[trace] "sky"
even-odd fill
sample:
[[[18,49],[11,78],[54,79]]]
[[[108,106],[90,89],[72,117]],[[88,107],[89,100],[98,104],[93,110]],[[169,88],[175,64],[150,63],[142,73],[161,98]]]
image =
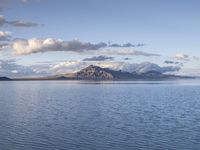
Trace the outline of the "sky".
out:
[[[132,72],[136,71],[140,73],[152,70],[159,71],[163,73],[186,75],[200,76],[200,53],[199,49],[200,21],[200,0],[167,0],[169,1],[160,0],[64,0],[0,0],[0,76],[16,77],[37,76],[43,76],[75,72],[91,64],[118,70]]]

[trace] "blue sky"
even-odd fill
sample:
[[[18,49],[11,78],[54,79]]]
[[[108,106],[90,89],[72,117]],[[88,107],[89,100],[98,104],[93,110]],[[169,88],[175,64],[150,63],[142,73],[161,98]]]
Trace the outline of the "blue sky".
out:
[[[22,21],[26,23],[34,23],[38,25],[30,26],[17,26],[10,23],[6,23],[0,26],[0,32],[10,32],[11,38],[9,42],[11,46],[7,48],[0,51],[0,59],[3,61],[13,59],[17,65],[29,66],[38,64],[38,62],[44,62],[48,61],[54,64],[64,61],[81,61],[85,58],[102,55],[115,57],[115,60],[105,60],[108,61],[115,62],[138,63],[147,62],[156,64],[160,66],[174,65],[178,65],[182,68],[177,72],[186,72],[192,70],[195,75],[199,73],[200,65],[199,58],[200,54],[198,45],[200,32],[200,11],[199,9],[200,1],[196,0],[167,0],[169,1],[160,0],[75,0],[0,0],[2,10],[0,13],[7,21]],[[71,52],[69,48],[66,53],[65,50],[54,50],[52,47],[51,50],[43,50],[43,45],[37,50],[24,55],[20,52],[20,55],[13,54],[16,50],[12,45],[18,39],[28,40],[33,38],[43,40],[50,38],[55,40],[62,39],[62,41],[70,41],[77,40],[83,43],[88,42],[92,44],[96,44],[102,42],[106,43],[110,42],[119,44],[130,43],[134,45],[140,43],[146,45],[139,47],[102,47],[94,53],[82,52]],[[129,54],[131,55],[101,53],[103,49],[107,50],[126,51],[141,51],[147,53],[161,55],[159,56],[146,56]],[[174,63],[167,64],[163,62],[167,60],[180,63]],[[97,64],[100,62],[96,61],[89,63]],[[131,59],[124,61],[123,59],[127,57]],[[20,51],[18,46],[16,51]],[[0,41],[2,44],[6,41]],[[20,45],[23,50],[24,51],[23,47]]]

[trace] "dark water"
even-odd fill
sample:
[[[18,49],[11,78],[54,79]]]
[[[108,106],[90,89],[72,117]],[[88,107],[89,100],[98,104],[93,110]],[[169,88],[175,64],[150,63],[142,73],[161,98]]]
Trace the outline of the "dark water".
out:
[[[52,81],[20,81],[16,82],[0,82],[0,149],[3,150],[93,150],[172,150],[195,150],[200,149],[200,82],[196,81],[171,81],[149,82],[145,81],[141,82],[104,82],[98,83],[92,82]]]

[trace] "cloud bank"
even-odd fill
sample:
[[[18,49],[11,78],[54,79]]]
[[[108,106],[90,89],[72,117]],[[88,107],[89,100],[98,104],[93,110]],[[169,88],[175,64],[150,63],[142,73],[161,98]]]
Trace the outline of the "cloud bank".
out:
[[[132,50],[129,49],[128,51],[127,49],[121,50],[117,49],[111,50],[111,45],[104,42],[102,42],[95,44],[88,42],[83,42],[76,40],[69,41],[65,41],[60,39],[47,38],[43,39],[34,38],[30,39],[18,39],[14,41],[12,46],[14,50],[14,54],[19,55],[27,55],[37,53],[43,53],[53,51],[58,51],[75,52],[79,53],[88,52],[93,52],[98,50],[98,53],[104,55],[131,55],[150,56],[161,56],[158,54],[148,53],[140,51]],[[130,47],[129,43],[126,47]],[[123,45],[124,49],[126,45]]]
[[[179,71],[182,68],[179,66],[166,66],[162,67],[156,64],[148,62],[140,63],[134,63],[116,62],[97,62],[95,65],[105,68],[109,68],[115,70],[120,70],[128,72],[135,72],[140,74],[143,73],[150,71],[156,71],[162,73],[167,73]],[[93,63],[88,62],[76,61],[65,61],[67,62],[62,62],[55,65],[53,65],[50,67],[52,71],[58,74],[62,74],[66,73],[75,72],[80,70],[92,64]]]

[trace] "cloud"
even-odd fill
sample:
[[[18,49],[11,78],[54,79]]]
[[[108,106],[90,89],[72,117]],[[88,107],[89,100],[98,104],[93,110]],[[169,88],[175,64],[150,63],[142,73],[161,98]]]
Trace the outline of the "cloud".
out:
[[[95,56],[90,58],[86,58],[82,61],[103,61],[110,60],[114,60],[114,57],[102,56]]]
[[[90,65],[88,64],[90,63],[79,61],[64,61],[66,62],[61,62],[57,64],[53,65],[50,66],[50,71],[54,73],[55,74],[62,74],[76,72]]]
[[[51,72],[49,70],[50,65],[41,65],[25,66],[17,64],[15,59],[10,59],[8,60],[0,60],[0,76],[3,76],[12,78],[29,77],[35,77],[46,76],[51,75]]]
[[[122,49],[114,50],[108,49],[104,49],[98,52],[104,55],[128,55],[143,56],[147,57],[156,56],[160,56],[159,54],[149,53],[141,51],[134,50],[130,49]]]
[[[7,25],[17,27],[35,27],[39,25],[39,24],[32,22],[25,21],[19,20],[10,21],[6,20],[6,18],[2,15],[0,15],[0,26],[4,26]]]
[[[0,31],[0,41],[9,41],[11,37],[11,33],[6,31],[7,32]]]
[[[94,64],[90,62],[74,61],[68,61],[64,62],[61,62],[55,65],[52,65],[50,70],[57,74],[63,74],[72,72],[76,72],[92,64],[95,65],[105,68],[109,68],[115,70],[120,70],[128,72],[135,72],[140,74],[143,73],[150,71],[157,71],[161,73],[170,73],[179,71],[182,68],[179,66],[166,66],[162,67],[156,64],[148,62],[140,63],[139,64],[135,63],[116,62],[99,62]]]
[[[193,59],[196,60],[200,60],[200,57],[196,56],[193,56]]]
[[[64,51],[81,53],[84,52],[97,52],[94,50],[98,50],[98,53],[104,55],[110,54],[111,55],[133,55],[152,56],[159,56],[161,55],[151,53],[141,52],[143,51],[129,50],[126,49],[122,50],[116,50],[118,49],[113,50],[109,49],[104,49],[106,48],[110,48],[109,44],[102,42],[95,44],[88,42],[83,42],[76,40],[68,41],[64,41],[60,39],[44,38],[46,39],[31,38],[33,39],[18,39],[14,41],[12,46],[16,55],[27,55],[35,53],[41,53],[53,51]]]
[[[10,48],[10,44],[6,43],[0,43],[0,51],[5,50],[9,48]]]
[[[30,75],[34,74],[34,72],[31,68],[23,66],[16,64],[15,60],[0,60],[0,75],[3,76],[11,77],[24,76]]]
[[[142,47],[146,45],[144,44],[140,44],[142,43],[136,44],[128,43],[122,44],[112,43],[114,44],[109,44],[108,47],[115,47],[119,48],[128,47]]]
[[[164,63],[167,64],[177,64],[175,65],[180,64],[180,62],[168,60],[165,60]]]
[[[100,43],[96,44],[88,43],[84,43],[76,40],[70,41],[65,41],[58,39],[46,38],[48,39],[38,39],[35,38],[27,40],[23,39],[20,39],[16,40],[13,44],[13,48],[15,52],[16,55],[26,55],[34,53],[42,53],[52,51],[65,51],[78,52],[82,52],[88,50],[97,50],[103,47],[106,47],[106,43]]]
[[[127,57],[125,58],[123,59],[125,60],[130,60],[132,59]]]
[[[190,59],[189,60],[189,55],[181,53],[177,53],[173,58],[178,60],[189,61]]]
[[[143,73],[150,71],[156,71],[161,73],[165,73],[178,71],[182,68],[179,66],[166,66],[162,67],[156,64],[148,62],[138,63],[140,64],[136,63],[132,63],[116,62],[118,63],[112,63],[114,64],[110,63],[100,65],[103,67],[110,68],[116,70],[120,70],[130,72],[135,72],[140,74]]]
[[[6,23],[15,27],[34,27],[38,26],[38,24],[33,22],[29,22],[19,20],[13,21],[11,21]]]
[[[0,74],[1,76],[5,76],[13,78],[22,77],[36,77],[47,76],[58,75],[75,72],[79,71],[84,68],[92,64],[95,65],[105,68],[109,68],[115,70],[120,70],[128,72],[144,73],[150,71],[156,71],[162,73],[168,73],[177,72],[182,68],[179,66],[166,66],[162,67],[156,64],[148,62],[140,63],[136,63],[116,62],[97,62],[97,63],[86,61],[88,62],[82,61],[69,61],[59,62],[56,64],[41,64],[29,66],[25,66],[17,64],[16,60],[11,59],[13,60],[0,60]]]

